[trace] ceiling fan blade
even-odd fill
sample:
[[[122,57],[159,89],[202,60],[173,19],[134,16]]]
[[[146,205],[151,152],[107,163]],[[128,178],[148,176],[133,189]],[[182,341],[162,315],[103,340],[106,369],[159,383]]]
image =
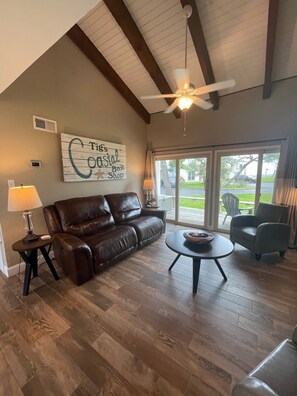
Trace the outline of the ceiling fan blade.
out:
[[[195,95],[199,95],[227,88],[230,88],[235,86],[235,80],[233,79],[229,80],[227,80],[204,86],[196,89],[194,90]]]
[[[194,104],[199,107],[205,110],[207,110],[213,107],[213,104],[198,97],[195,97],[193,101],[193,105]]]
[[[171,98],[175,98],[179,96],[173,93],[171,94],[156,95],[152,95],[140,96],[140,99],[145,99],[143,100],[150,99]]]
[[[185,89],[189,88],[190,81],[189,78],[189,69],[185,68],[179,68],[181,69],[177,69],[173,70],[174,79],[175,79],[178,89]]]
[[[178,101],[176,100],[163,112],[165,113],[169,113],[173,112],[178,105]]]

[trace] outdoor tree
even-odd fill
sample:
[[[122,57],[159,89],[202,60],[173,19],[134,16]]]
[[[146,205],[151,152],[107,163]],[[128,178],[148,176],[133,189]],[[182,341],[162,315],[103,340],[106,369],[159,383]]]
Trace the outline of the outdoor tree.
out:
[[[160,168],[161,176],[161,180],[163,183],[165,190],[165,194],[168,195],[173,195],[173,193],[169,176],[169,167],[166,160],[162,160],[164,161],[160,161],[160,165],[161,169]]]
[[[205,158],[195,158],[187,160],[182,160],[180,165],[181,169],[185,169],[188,173],[192,173],[196,178],[198,175],[200,179],[204,181],[206,177],[206,171],[207,159]]]
[[[258,154],[246,154],[248,155],[232,156],[226,156],[222,157],[221,164],[221,178],[226,179],[226,186],[228,186],[231,182],[236,181],[239,175],[242,175],[245,169],[253,162],[257,162],[258,160]],[[230,175],[233,173],[233,176]],[[234,172],[235,169],[235,174]]]
[[[279,153],[277,152],[275,153],[265,153],[263,157],[263,165],[270,164],[273,166],[273,170],[271,174],[271,176],[275,176],[277,169],[279,157]]]

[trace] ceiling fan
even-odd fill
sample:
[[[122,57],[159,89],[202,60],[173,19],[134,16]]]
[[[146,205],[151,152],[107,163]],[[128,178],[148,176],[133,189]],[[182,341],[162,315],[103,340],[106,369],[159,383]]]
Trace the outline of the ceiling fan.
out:
[[[235,86],[235,82],[233,79],[219,82],[197,88],[190,82],[189,71],[187,67],[187,41],[188,23],[188,19],[192,14],[192,8],[190,5],[186,5],[183,9],[186,20],[185,50],[185,67],[173,71],[174,76],[178,89],[174,92],[176,93],[157,95],[142,96],[139,98],[144,99],[175,98],[174,102],[163,112],[166,113],[171,113],[178,106],[181,110],[185,112],[194,104],[199,107],[206,110],[212,108],[213,104],[212,103],[202,99],[198,96],[208,93]]]

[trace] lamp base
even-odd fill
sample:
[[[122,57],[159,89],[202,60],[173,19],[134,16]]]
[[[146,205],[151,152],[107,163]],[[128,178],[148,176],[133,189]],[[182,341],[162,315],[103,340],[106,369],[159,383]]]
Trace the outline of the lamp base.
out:
[[[39,239],[39,236],[38,236],[34,234],[28,234],[22,239],[23,243],[25,243],[26,244]]]

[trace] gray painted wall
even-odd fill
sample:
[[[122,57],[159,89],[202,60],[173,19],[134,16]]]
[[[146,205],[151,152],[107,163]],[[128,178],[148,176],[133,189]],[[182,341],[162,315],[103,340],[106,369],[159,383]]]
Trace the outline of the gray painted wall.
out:
[[[17,185],[35,185],[44,206],[58,200],[73,197],[127,191],[135,191],[142,197],[142,188],[146,147],[146,125],[136,113],[68,38],[64,37],[36,62],[0,96],[0,222],[2,226],[8,264],[11,266],[19,262],[19,256],[11,250],[12,243],[24,236],[24,222],[20,213],[7,212],[7,179],[14,179]],[[58,124],[58,131],[127,145],[127,179],[122,181],[108,181],[63,183],[60,141],[59,135],[34,130],[32,126],[32,114],[55,120]],[[33,217],[36,233],[47,233],[43,217],[42,208],[33,210]],[[42,168],[31,168],[29,162],[33,159],[42,161]]]
[[[273,84],[272,97],[267,100],[262,100],[262,88],[260,87],[234,94],[221,97],[219,110],[203,110],[192,105],[187,115],[187,136],[183,137],[183,121],[175,118],[173,114],[159,114],[152,116],[152,120],[148,128],[148,139],[154,148],[168,147],[216,145],[275,139],[297,134],[297,78],[287,79]]]

